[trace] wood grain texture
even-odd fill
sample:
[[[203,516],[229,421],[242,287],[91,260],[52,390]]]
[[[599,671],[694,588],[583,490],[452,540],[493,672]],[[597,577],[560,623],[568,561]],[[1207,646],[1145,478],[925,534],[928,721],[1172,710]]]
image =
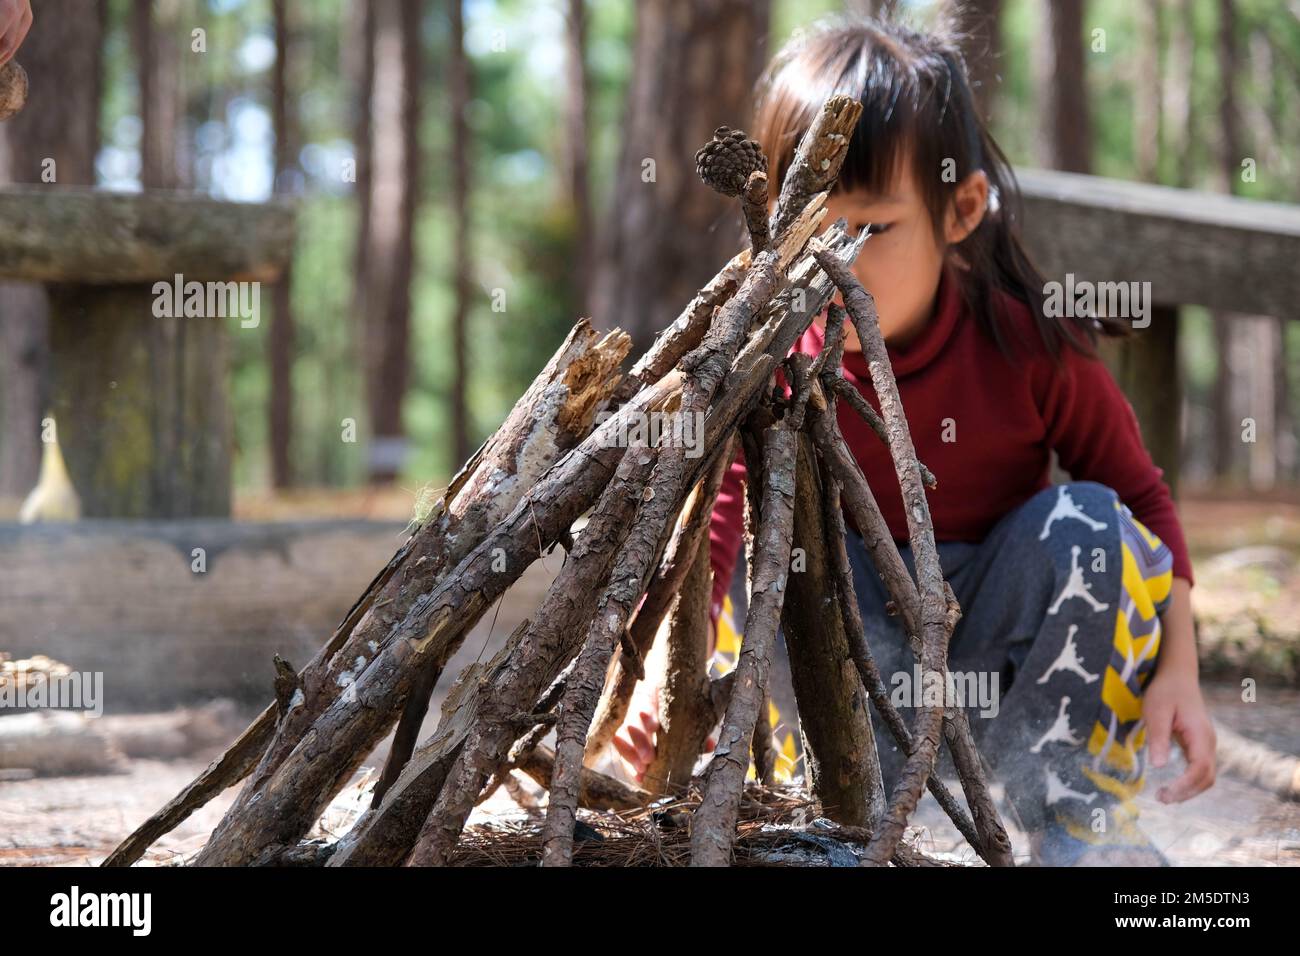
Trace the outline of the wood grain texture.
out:
[[[1028,250],[1047,280],[1064,281],[1067,272],[1091,281],[1149,281],[1154,302],[1166,305],[1196,304],[1216,309],[1300,319],[1300,272],[1294,266],[1300,259],[1300,209],[1296,206],[1060,172],[1020,168],[1016,172],[1024,199],[1023,233]]]
[[[175,273],[182,273],[186,280],[276,280],[292,256],[295,223],[292,203],[280,200],[254,204],[222,201],[194,194],[165,192],[127,193],[45,185],[0,188],[0,220],[7,226],[0,234],[0,277],[38,281],[102,284],[170,282]]]

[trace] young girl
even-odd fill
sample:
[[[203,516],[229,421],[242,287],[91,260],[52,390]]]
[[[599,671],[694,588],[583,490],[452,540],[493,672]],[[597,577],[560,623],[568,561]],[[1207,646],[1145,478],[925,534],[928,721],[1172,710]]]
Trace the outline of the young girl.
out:
[[[1135,825],[1134,797],[1144,787],[1145,744],[1156,767],[1166,765],[1172,737],[1187,756],[1187,771],[1157,793],[1164,803],[1186,800],[1213,785],[1215,735],[1200,692],[1190,606],[1191,564],[1170,492],[1143,445],[1134,412],[1093,350],[1099,333],[1123,334],[1123,319],[1062,318],[1045,313],[1044,284],[1016,238],[1012,216],[1015,186],[1007,162],[977,115],[958,52],[950,43],[900,27],[857,21],[820,29],[789,44],[762,80],[754,135],[767,153],[773,199],[816,110],[834,93],[852,94],[865,107],[828,210],[872,234],[855,266],[856,276],[873,295],[918,456],[938,478],[928,497],[943,570],[964,611],[950,644],[949,670],[977,675],[998,692],[994,706],[965,701],[977,742],[1004,784],[1020,823],[1031,833],[1032,858],[1045,865],[1097,864],[1168,865]],[[913,660],[899,621],[884,611],[887,593],[848,514],[848,547],[869,645],[890,690],[913,679]],[[887,448],[845,402],[839,402],[838,423],[872,489],[909,568],[914,571],[899,487]],[[718,498],[711,526],[714,622],[729,588],[742,538],[744,460],[737,454]],[[638,778],[655,751],[657,689],[640,693],[614,743]],[[848,325],[843,375],[879,410],[856,334]],[[905,758],[877,713],[872,716],[887,794],[892,790]],[[814,356],[824,343],[824,314],[794,348]],[[1073,481],[1053,486],[1049,479],[1051,451]]]

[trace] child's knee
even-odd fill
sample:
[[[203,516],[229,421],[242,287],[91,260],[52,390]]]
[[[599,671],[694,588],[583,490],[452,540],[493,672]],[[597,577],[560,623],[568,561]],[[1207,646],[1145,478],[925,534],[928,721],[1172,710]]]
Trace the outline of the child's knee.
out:
[[[1135,517],[1127,506],[1120,503],[1117,508],[1117,518],[1123,550],[1123,579],[1125,590],[1140,613],[1148,617],[1165,613],[1172,599],[1172,579],[1173,557],[1171,549]]]
[[[1095,561],[1104,553],[1109,557],[1118,550],[1120,538],[1119,526],[1118,495],[1109,487],[1096,482],[1080,481],[1056,485],[1036,495],[1028,519],[1027,538],[1038,545],[1048,556],[1056,554],[1070,555],[1076,549],[1085,560]]]

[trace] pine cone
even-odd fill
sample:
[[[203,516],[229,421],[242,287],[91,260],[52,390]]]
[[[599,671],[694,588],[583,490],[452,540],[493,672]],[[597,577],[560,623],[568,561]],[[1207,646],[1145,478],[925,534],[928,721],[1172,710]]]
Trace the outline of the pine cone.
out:
[[[744,131],[722,126],[715,130],[713,139],[696,152],[697,173],[704,183],[724,195],[735,196],[742,192],[750,175],[757,170],[767,172],[767,160],[758,142],[748,138]]]
[[[29,90],[28,76],[23,67],[13,60],[11,60],[0,69],[0,120],[6,120],[20,111],[25,104]]]

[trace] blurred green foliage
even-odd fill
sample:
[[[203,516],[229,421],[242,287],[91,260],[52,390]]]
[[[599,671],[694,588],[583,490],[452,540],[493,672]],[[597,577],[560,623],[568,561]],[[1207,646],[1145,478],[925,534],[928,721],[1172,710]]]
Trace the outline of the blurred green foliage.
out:
[[[490,433],[578,317],[569,267],[574,253],[575,224],[563,172],[564,20],[561,0],[466,0],[466,41],[474,74],[471,219],[475,293],[470,312],[470,406],[475,440]],[[301,484],[349,485],[363,479],[365,419],[357,317],[350,314],[356,209],[340,169],[350,155],[355,96],[349,64],[359,53],[348,0],[304,0],[293,5],[298,27],[293,102],[301,140],[298,236],[292,292],[297,330],[293,461]],[[445,2],[429,3],[425,17],[421,195],[413,301],[412,378],[405,413],[413,451],[402,485],[411,488],[450,477],[449,405],[452,235],[446,75],[448,28]],[[183,61],[187,140],[196,188],[232,198],[261,199],[269,189],[270,0],[186,0],[185,33],[198,23],[207,31],[208,53]],[[1238,5],[1244,137],[1258,163],[1258,180],[1238,187],[1244,196],[1295,201],[1300,139],[1300,20],[1294,3],[1242,0]],[[1173,5],[1168,5],[1156,64],[1140,41],[1135,0],[1091,0],[1084,31],[1106,30],[1106,52],[1090,52],[1088,63],[1097,174],[1134,178],[1134,90],[1166,70]],[[598,0],[590,4],[591,185],[597,221],[610,202],[623,99],[632,66],[633,0]],[[1043,38],[1039,0],[1006,0],[994,133],[1015,163],[1033,165],[1040,126],[1033,59]],[[133,57],[126,31],[128,0],[113,0],[107,51],[100,179],[110,185],[130,181],[138,138]],[[256,330],[232,330],[233,402],[239,488],[267,483],[265,321]],[[1215,188],[1220,79],[1215,55],[1216,1],[1192,0],[1190,24],[1196,47],[1192,88],[1193,129],[1185,165],[1196,188]],[[1215,357],[1208,317],[1191,309],[1185,323],[1185,359],[1192,402],[1204,404],[1214,381]],[[771,51],[798,29],[844,6],[833,0],[774,0]],[[1181,163],[1166,129],[1159,165],[1160,181],[1175,185]],[[923,24],[935,19],[934,2],[904,3],[907,15]],[[344,419],[357,421],[358,443],[340,441]]]

